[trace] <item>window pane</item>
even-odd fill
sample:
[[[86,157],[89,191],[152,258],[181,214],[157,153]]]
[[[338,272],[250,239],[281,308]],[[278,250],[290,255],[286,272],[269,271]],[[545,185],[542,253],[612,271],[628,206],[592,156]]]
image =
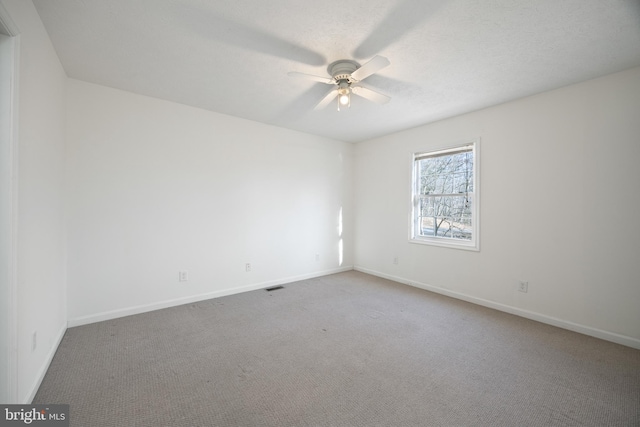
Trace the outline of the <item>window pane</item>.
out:
[[[461,196],[440,197],[434,196],[423,196],[420,200],[419,213],[420,211],[420,230],[418,230],[419,235],[424,236],[434,236],[470,240],[472,233],[472,201],[471,197]]]
[[[419,173],[420,194],[450,194],[465,193],[473,191],[473,155],[471,151],[449,155],[445,155],[432,158],[428,157],[417,160]]]

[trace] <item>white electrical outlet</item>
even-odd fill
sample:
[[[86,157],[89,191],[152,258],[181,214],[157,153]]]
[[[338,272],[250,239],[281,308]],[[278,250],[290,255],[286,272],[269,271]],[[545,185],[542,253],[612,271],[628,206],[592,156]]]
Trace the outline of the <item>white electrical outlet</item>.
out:
[[[320,261],[320,254],[315,254],[315,259],[316,261]]]
[[[246,263],[245,266],[245,271],[247,272],[251,272],[251,265],[250,263]]]
[[[31,350],[32,352],[36,350],[37,346],[37,331],[35,331],[32,333],[32,337]]]
[[[393,260],[393,264],[397,265],[399,264],[399,260],[398,257],[394,257]]]
[[[180,282],[184,282],[188,281],[188,271],[179,271],[179,280]]]
[[[518,291],[525,293],[529,292],[528,291],[528,282],[526,281],[519,281],[518,284]]]

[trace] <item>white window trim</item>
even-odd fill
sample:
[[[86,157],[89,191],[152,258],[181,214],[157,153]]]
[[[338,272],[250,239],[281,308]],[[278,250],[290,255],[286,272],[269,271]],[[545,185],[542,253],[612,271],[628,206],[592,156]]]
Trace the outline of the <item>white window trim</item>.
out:
[[[411,167],[412,175],[409,216],[409,243],[442,247],[475,251],[480,251],[480,162],[480,137],[475,139],[460,141],[453,143],[434,146],[418,152],[411,153]],[[474,166],[473,170],[474,188],[474,196],[472,208],[473,222],[473,230],[472,239],[468,241],[457,240],[426,236],[416,236],[415,229],[415,211],[417,203],[417,197],[415,196],[417,183],[417,170],[415,166],[416,158],[426,153],[434,153],[440,151],[445,151],[463,147],[469,145],[473,145]]]

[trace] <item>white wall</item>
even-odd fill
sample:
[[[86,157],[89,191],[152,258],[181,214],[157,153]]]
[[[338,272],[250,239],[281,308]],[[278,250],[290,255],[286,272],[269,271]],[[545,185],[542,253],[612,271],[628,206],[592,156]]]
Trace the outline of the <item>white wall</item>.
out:
[[[13,138],[15,101],[12,96],[14,75],[16,69],[15,62],[15,45],[14,38],[4,34],[0,34],[0,402],[15,401],[15,339],[16,318],[15,303],[15,237],[16,223],[14,209],[17,194],[13,177],[13,170],[16,163],[14,155],[17,145]],[[0,32],[6,31],[3,24],[5,12],[0,3]]]
[[[352,145],[95,85],[71,79],[68,83],[69,295],[70,326],[183,302],[266,286],[271,284],[353,267],[351,239],[346,226],[344,258],[339,262],[338,220],[342,208],[346,224],[350,222],[352,197]],[[180,269],[189,271],[189,282],[177,282]],[[252,272],[245,272],[245,263],[251,263]]]
[[[358,269],[640,348],[640,192],[638,188],[640,181],[640,68],[630,70],[358,144],[355,150],[354,192],[355,196],[355,264]],[[426,150],[437,144],[466,140],[481,137],[481,251],[477,252],[426,246],[408,243],[412,152]],[[527,294],[515,290],[518,279],[530,281]],[[397,255],[400,264],[392,264]]]
[[[66,76],[32,2],[20,0],[4,0],[3,4],[19,30],[19,75],[18,98],[19,109],[18,148],[18,194],[17,265],[17,361],[17,402],[30,401],[66,328],[66,240],[64,211],[65,103]],[[32,349],[32,336],[35,331],[37,335],[36,349]]]

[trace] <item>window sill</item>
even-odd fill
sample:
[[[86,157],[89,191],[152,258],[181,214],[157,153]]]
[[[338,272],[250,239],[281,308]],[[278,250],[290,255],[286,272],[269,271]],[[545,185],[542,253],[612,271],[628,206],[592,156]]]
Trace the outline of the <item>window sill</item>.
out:
[[[409,243],[431,246],[445,247],[446,248],[480,252],[479,246],[477,242],[450,242],[444,239],[422,238],[410,238]]]

